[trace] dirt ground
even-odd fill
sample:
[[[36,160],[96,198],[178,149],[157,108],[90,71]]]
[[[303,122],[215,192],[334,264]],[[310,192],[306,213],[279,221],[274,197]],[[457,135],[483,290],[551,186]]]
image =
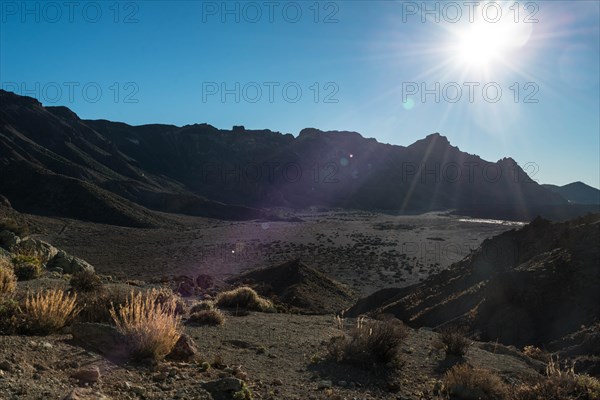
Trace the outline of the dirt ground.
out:
[[[400,216],[357,211],[351,212],[298,212],[303,222],[234,222],[175,216],[172,229],[137,229],[89,223],[72,220],[32,217],[44,232],[35,236],[90,262],[99,273],[130,279],[152,280],[165,276],[210,274],[223,279],[248,269],[273,265],[299,258],[305,263],[328,274],[333,278],[349,286],[362,296],[386,287],[400,287],[415,283],[465,257],[485,239],[509,229],[518,228],[518,223],[465,218],[434,213],[420,215]]]

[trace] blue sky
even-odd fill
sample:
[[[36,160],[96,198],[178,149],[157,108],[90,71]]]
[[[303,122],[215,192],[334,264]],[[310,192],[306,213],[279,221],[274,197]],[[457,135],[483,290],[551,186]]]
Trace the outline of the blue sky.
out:
[[[267,128],[296,135],[303,127],[356,131],[385,143],[407,145],[435,131],[447,136],[454,146],[492,161],[511,156],[541,183],[564,184],[579,180],[595,187],[600,187],[599,1],[483,2],[471,9],[462,2],[418,2],[370,1],[321,2],[305,1],[242,2],[80,1],[70,7],[63,2],[0,1],[0,81],[2,88],[38,98],[45,105],[66,105],[85,119],[103,118],[132,124],[165,123],[180,125],[206,122],[223,129],[242,124],[251,129]]]

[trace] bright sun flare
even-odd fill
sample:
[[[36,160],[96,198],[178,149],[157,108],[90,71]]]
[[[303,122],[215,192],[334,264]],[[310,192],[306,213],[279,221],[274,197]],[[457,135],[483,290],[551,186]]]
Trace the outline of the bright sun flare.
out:
[[[479,21],[470,25],[456,35],[457,43],[455,49],[455,55],[459,64],[464,67],[477,69],[488,68],[495,64],[503,64],[507,63],[511,52],[517,48],[524,45],[527,41],[531,32],[528,28],[518,24],[507,22],[490,23],[485,21]]]

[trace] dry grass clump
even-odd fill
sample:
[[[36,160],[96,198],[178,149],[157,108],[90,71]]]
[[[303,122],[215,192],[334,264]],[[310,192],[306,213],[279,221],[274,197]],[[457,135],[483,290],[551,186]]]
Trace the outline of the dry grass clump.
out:
[[[551,354],[537,347],[532,345],[528,345],[523,348],[523,354],[533,359],[546,363],[550,362],[551,358]]]
[[[407,337],[407,330],[401,321],[392,319],[381,321],[377,321],[373,320],[369,321],[363,318],[359,318],[355,327],[340,336],[333,337],[329,343],[328,350],[330,355],[336,362],[353,364],[363,367],[370,367],[377,363],[386,364],[397,360],[398,352],[400,346]],[[343,320],[338,317],[338,326],[343,326]]]
[[[57,331],[64,327],[78,314],[79,310],[77,307],[77,295],[70,296],[61,290],[53,289],[32,295],[28,295],[23,310],[26,324],[25,328],[28,332],[38,334],[49,334]]]
[[[451,399],[462,400],[480,399],[491,400],[509,400],[509,387],[496,375],[487,370],[479,369],[475,369],[468,365],[464,364],[459,364],[451,368],[444,376],[442,392]]]
[[[92,292],[98,290],[102,287],[102,282],[99,276],[93,271],[85,269],[74,274],[73,275],[70,281],[71,287],[78,292]]]
[[[437,344],[436,345],[440,348],[444,349],[445,353],[450,356],[462,357],[466,355],[472,343],[472,341],[465,337],[465,330],[458,327],[446,327],[440,331]]]
[[[573,366],[561,368],[558,361],[551,358],[546,368],[546,377],[530,385],[521,385],[516,391],[514,398],[517,400],[596,400],[600,399],[600,380],[589,376],[575,373]]]
[[[120,286],[104,285],[96,291],[79,293],[78,300],[81,311],[78,316],[78,320],[82,322],[113,323],[113,319],[110,312],[113,307],[118,308],[125,304],[130,293],[130,289],[126,290]]]
[[[181,317],[176,315],[175,311],[176,305],[173,299],[162,303],[158,301],[159,291],[153,289],[147,292],[134,294],[133,290],[125,304],[118,308],[113,307],[110,312],[118,330],[127,338],[133,357],[137,359],[147,359],[160,360],[170,353],[180,337],[182,332]]]
[[[209,309],[207,310],[202,310],[194,312],[191,314],[187,322],[191,324],[202,325],[222,325],[225,321],[225,316],[220,310],[216,309]]]
[[[191,306],[190,313],[195,313],[200,311],[213,310],[217,307],[214,301],[210,300],[203,300],[198,302]]]
[[[174,310],[177,315],[181,315],[186,314],[187,310],[187,305],[180,295],[174,293],[172,289],[164,287],[158,289],[154,289],[156,292],[156,301],[161,304],[169,304],[174,301],[175,305],[175,309]]]
[[[12,265],[7,259],[0,257],[0,297],[8,297],[13,295],[16,289],[16,285],[17,279],[14,273]]]
[[[249,287],[243,286],[230,291],[219,293],[216,298],[216,304],[221,307],[230,308],[240,308],[248,310],[267,312],[273,312],[275,309],[272,302],[258,295],[256,291]]]

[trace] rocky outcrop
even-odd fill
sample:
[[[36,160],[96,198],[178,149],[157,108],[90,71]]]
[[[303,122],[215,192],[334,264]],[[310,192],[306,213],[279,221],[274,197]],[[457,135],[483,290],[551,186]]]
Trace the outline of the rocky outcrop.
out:
[[[15,245],[9,249],[11,252],[19,254],[25,254],[29,256],[33,256],[39,258],[43,262],[47,262],[53,259],[57,255],[59,251],[55,247],[48,243],[44,241],[31,238],[23,238]]]
[[[84,260],[68,254],[65,251],[59,250],[55,256],[48,262],[47,267],[50,270],[57,270],[63,273],[72,274],[83,271],[87,271],[94,272],[94,267],[88,263]]]

